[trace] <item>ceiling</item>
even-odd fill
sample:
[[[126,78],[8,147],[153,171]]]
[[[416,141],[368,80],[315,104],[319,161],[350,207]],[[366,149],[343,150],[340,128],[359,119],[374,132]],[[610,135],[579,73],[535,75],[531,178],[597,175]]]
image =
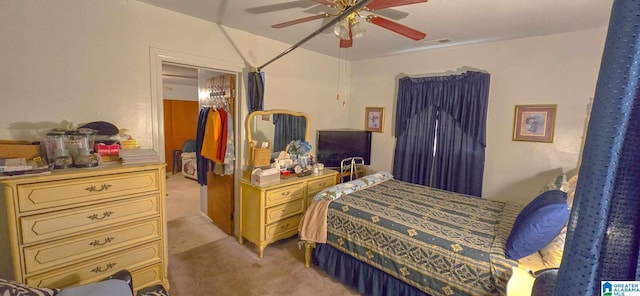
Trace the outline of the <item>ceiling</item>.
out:
[[[598,28],[607,25],[613,0],[484,0],[432,0],[428,2],[396,7],[379,12],[397,22],[426,33],[427,37],[420,41],[415,41],[380,27],[365,22],[366,33],[364,37],[354,39],[353,48],[339,50],[339,39],[328,30],[306,42],[301,47],[328,55],[350,60],[359,60],[456,45],[552,34]],[[326,20],[316,20],[279,29],[272,29],[270,25],[322,13],[337,13],[334,9],[317,3],[311,0],[172,0],[137,0],[139,1],[255,34],[287,43],[293,45],[319,28]],[[451,41],[444,43],[440,42],[446,39]]]

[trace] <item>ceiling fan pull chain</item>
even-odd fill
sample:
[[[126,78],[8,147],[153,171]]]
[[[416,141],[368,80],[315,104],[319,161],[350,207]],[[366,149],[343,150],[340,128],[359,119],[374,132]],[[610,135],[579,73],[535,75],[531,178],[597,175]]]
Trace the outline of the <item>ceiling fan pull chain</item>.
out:
[[[349,48],[345,49],[345,54],[344,71],[344,75],[345,82],[343,85],[343,91],[345,91],[350,80],[348,73],[348,65],[347,61],[348,61]],[[346,104],[346,100],[343,98],[342,106],[344,107]]]
[[[340,48],[338,48],[338,55],[337,76],[337,90],[336,99],[337,101],[340,99],[341,77],[341,61],[342,61],[341,57],[342,53]]]

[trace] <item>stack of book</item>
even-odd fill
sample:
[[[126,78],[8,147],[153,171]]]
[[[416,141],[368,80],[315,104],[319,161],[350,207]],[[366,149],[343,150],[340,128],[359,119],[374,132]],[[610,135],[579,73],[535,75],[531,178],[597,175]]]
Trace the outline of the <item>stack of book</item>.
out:
[[[25,158],[0,158],[0,178],[6,178],[15,176],[37,174],[46,174],[50,173],[50,168],[43,163],[40,159],[27,161]]]
[[[119,155],[123,165],[141,164],[150,163],[159,163],[160,159],[157,153],[152,149],[124,149],[119,151]]]
[[[10,158],[8,159],[0,159],[0,172],[8,172],[25,170],[29,170],[33,168],[32,166],[27,164],[27,162],[25,158]]]

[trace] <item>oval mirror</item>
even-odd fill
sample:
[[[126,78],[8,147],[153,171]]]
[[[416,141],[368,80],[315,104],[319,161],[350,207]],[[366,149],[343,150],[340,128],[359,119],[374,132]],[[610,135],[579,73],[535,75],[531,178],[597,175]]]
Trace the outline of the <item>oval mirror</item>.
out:
[[[259,148],[263,142],[268,142],[271,148],[272,153],[283,151],[288,144],[294,140],[309,140],[310,127],[310,121],[309,116],[305,113],[279,109],[274,110],[254,111],[247,116],[245,125],[246,127],[247,143],[254,142]]]

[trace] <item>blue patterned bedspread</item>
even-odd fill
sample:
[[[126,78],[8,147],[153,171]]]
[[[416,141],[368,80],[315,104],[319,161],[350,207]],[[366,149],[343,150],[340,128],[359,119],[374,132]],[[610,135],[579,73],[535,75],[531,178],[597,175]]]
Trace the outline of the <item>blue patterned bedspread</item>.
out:
[[[521,206],[514,204],[478,198],[408,183],[393,179],[352,193],[332,201],[328,208],[327,240],[328,244],[410,284],[431,295],[505,295],[507,282],[511,275],[511,266],[517,266],[517,261],[504,258],[504,245]]]

